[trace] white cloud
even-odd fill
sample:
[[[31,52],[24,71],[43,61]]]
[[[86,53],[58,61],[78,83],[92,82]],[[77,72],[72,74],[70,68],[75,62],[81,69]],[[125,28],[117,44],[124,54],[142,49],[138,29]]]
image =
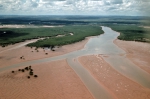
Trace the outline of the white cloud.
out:
[[[88,15],[93,14],[105,15],[103,14],[110,15],[133,15],[146,15],[150,14],[149,6],[150,4],[150,0],[0,0],[0,14],[90,14]]]

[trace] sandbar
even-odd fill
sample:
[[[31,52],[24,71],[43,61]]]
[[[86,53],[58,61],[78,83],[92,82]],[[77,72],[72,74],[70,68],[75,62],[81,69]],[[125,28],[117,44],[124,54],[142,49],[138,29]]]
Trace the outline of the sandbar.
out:
[[[47,48],[43,49],[44,48],[39,48],[36,50],[35,50],[36,48],[34,47],[32,48],[24,46],[20,46],[23,44],[21,43],[20,43],[13,45],[8,46],[3,48],[4,47],[0,47],[0,60],[1,58],[0,65],[1,63],[0,68],[10,65],[19,63],[32,60],[40,59],[44,58],[57,56],[69,53],[70,52],[76,51],[84,48],[84,46],[88,41],[91,37],[87,37],[86,39],[85,37],[85,40],[72,44],[56,47],[55,48],[54,47],[55,51],[51,51],[53,50]],[[30,41],[27,41],[23,43],[29,42]],[[21,58],[22,56],[22,60]]]
[[[79,61],[85,69],[86,68],[97,81],[107,89],[109,93],[110,93],[116,97],[116,99],[149,99],[150,97],[150,89],[144,87],[135,82],[128,78],[118,72],[111,66],[106,62],[104,60],[101,56],[102,55],[90,55],[88,56],[83,56],[78,58]]]
[[[5,71],[0,73],[0,98],[3,99],[94,99],[93,97],[86,87],[82,82],[80,79],[68,64],[66,60],[61,60],[57,61],[50,62],[34,65],[31,66],[33,70],[34,74],[35,74],[39,76],[36,78],[32,76],[31,75],[29,80],[27,77],[29,74],[30,73],[27,71],[23,72],[17,70],[20,69],[21,69],[27,66],[24,66],[19,68],[15,68],[11,70]],[[15,73],[10,72],[14,69]]]
[[[150,44],[148,43],[139,42],[131,41],[124,41],[116,39],[114,42],[115,44],[126,52],[126,57],[130,59],[134,64],[144,70],[148,73],[150,74]]]

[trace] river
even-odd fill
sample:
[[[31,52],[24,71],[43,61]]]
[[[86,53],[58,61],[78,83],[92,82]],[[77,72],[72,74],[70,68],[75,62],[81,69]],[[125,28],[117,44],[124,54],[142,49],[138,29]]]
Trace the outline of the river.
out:
[[[122,74],[145,87],[150,88],[150,74],[147,73],[138,67],[129,60],[126,57],[125,59],[126,52],[121,49],[114,44],[113,42],[119,35],[120,34],[116,32],[111,29],[112,28],[102,26],[102,28],[104,32],[104,34],[95,37],[90,39],[87,44],[86,44],[84,49],[73,52],[67,54],[54,57],[46,58],[30,61],[25,62],[17,64],[16,64],[2,68],[0,68],[0,72],[10,69],[18,67],[31,65],[34,64],[38,64],[44,62],[48,62],[52,61],[57,60],[67,59],[67,62],[80,78],[92,94],[95,98],[96,99],[113,99],[111,95],[106,91],[104,87],[99,84],[96,79],[92,77],[90,73],[78,62],[73,61],[74,59],[79,57],[81,56],[97,54],[101,54],[103,58],[106,61],[116,70]],[[110,57],[103,57],[103,54],[104,56],[106,55]],[[119,55],[122,54],[123,56]]]

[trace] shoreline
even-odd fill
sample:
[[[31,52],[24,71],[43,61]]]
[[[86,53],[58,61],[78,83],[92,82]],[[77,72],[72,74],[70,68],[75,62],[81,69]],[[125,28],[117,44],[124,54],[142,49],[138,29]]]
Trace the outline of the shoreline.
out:
[[[109,91],[107,92],[113,93],[114,96],[119,98],[123,97],[126,99],[126,98],[137,99],[138,97],[142,98],[142,96],[146,94],[148,96],[146,97],[150,97],[150,90],[140,85],[128,78],[124,76],[111,67],[102,57],[102,55],[98,54],[100,55],[92,55],[82,56],[78,58],[76,58],[83,62],[80,62],[91,74],[94,78],[102,84],[102,86],[106,87],[105,89]],[[56,51],[52,51],[48,49],[47,50],[40,48],[36,50],[34,49],[36,48],[22,47],[18,48],[17,51],[13,49],[8,51],[6,54],[6,52],[2,53],[0,59],[2,60],[4,60],[0,62],[2,67],[7,66],[9,65],[7,64],[14,64],[28,61],[33,60],[49,57],[51,57],[65,54],[85,48],[85,44],[88,42],[91,37],[87,37],[85,40],[72,44],[61,46],[63,47],[56,48]],[[60,67],[63,65],[59,63],[62,60],[56,60],[58,61],[53,61],[50,63],[55,63],[56,66]],[[46,63],[34,64],[36,65],[47,64],[48,66],[47,61]],[[134,90],[138,90],[139,92],[139,93],[135,93]],[[60,68],[54,71],[60,72]],[[20,56],[23,56],[24,59],[20,59]],[[131,93],[129,93],[132,92],[133,96],[131,96]],[[122,46],[125,43],[121,43]],[[112,42],[116,45],[118,45],[114,43],[115,41]],[[93,60],[91,61],[89,63],[89,60]],[[122,87],[122,82],[124,83]],[[47,55],[44,53],[48,53]],[[83,82],[81,83],[85,86],[83,83]],[[133,54],[133,51],[132,53],[129,54]],[[76,76],[78,77],[77,73]],[[121,48],[118,46],[117,46],[117,47]],[[11,52],[12,50],[13,52],[13,53]],[[58,77],[59,79],[61,78],[59,77]],[[72,78],[73,80],[72,76],[70,79]],[[129,44],[131,43],[130,41]],[[84,62],[85,64],[82,63]],[[43,86],[42,83],[41,85]],[[73,70],[72,72],[74,72]],[[118,92],[119,90],[119,94]],[[130,91],[128,92],[126,91]],[[138,94],[140,93],[140,95]],[[143,94],[144,92],[145,94]],[[126,53],[127,55],[127,52]],[[3,64],[4,63],[6,64]],[[92,67],[94,68],[91,68]],[[39,70],[40,72],[40,69]],[[111,90],[108,90],[109,89]],[[126,94],[123,94],[124,93]]]
[[[87,69],[96,80],[105,87],[106,87],[106,90],[111,93],[117,98],[114,99],[142,99],[146,96],[147,98],[150,97],[150,89],[144,87],[135,82],[128,78],[123,75],[117,71],[103,59],[101,55],[100,54],[98,55],[92,55],[82,56],[78,58],[79,62],[81,63],[83,67]],[[138,93],[134,92],[137,91]]]
[[[82,49],[86,48],[85,47],[85,45],[89,40],[89,39],[93,37],[94,36],[89,37],[86,37],[85,40],[83,40],[79,42],[67,45],[62,46],[58,48],[55,48],[55,51],[51,51],[51,49],[45,49],[39,48],[36,50],[35,51],[35,47],[32,48],[24,46],[21,45],[27,42],[30,42],[30,40],[25,42],[13,45],[8,46],[3,48],[1,46],[0,49],[0,56],[1,54],[0,59],[1,59],[0,64],[1,64],[0,68],[10,65],[19,63],[28,61],[40,59],[45,58],[57,56],[65,54],[76,51]],[[22,59],[19,58],[23,57],[22,58]]]
[[[117,37],[113,42],[116,46],[120,48],[126,52],[126,56],[125,57],[127,58],[137,66],[146,72],[150,74],[150,43],[142,42],[131,41],[119,40]],[[117,32],[120,36],[120,33],[116,31],[114,32]]]
[[[131,61],[137,66],[146,72],[150,74],[150,50],[149,52],[150,48],[150,44],[148,43],[139,42],[131,41],[124,41],[117,39],[113,41],[113,43],[126,52],[126,58],[127,58]]]

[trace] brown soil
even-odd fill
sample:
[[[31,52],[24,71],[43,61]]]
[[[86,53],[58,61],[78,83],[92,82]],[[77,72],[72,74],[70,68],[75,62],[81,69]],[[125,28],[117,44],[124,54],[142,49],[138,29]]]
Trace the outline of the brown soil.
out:
[[[38,48],[36,51],[35,48],[26,47],[24,46],[15,48],[16,46],[20,46],[22,43],[17,44],[2,48],[1,46],[0,49],[0,60],[1,58],[0,65],[1,63],[0,68],[1,68],[5,66],[6,66],[22,62],[26,61],[39,59],[43,58],[56,56],[65,54],[71,52],[82,49],[86,43],[87,43],[89,38],[86,38],[86,39],[80,42],[75,43],[73,44],[62,46],[58,48],[55,48],[55,51],[51,51],[51,49],[46,49]],[[11,49],[14,48],[16,49]],[[22,56],[22,60],[21,58]],[[9,50],[10,49],[12,50]]]
[[[72,69],[67,63],[66,60],[58,60],[60,61],[56,61],[34,65],[32,67],[34,74],[38,75],[38,77],[36,78],[32,76],[29,76],[32,78],[28,79],[27,76],[29,75],[29,71],[22,72],[18,71],[16,71],[20,68],[12,69],[16,72],[15,73],[11,73],[11,70],[0,73],[0,99],[94,99],[93,97],[82,82]]]
[[[144,87],[140,85],[126,77],[121,74],[114,69],[106,62],[102,59],[100,55],[92,55],[88,56],[84,56],[79,58],[80,63],[90,72],[93,77],[97,79],[99,83],[106,87],[106,89],[117,97],[116,99],[150,99],[150,89]]]

